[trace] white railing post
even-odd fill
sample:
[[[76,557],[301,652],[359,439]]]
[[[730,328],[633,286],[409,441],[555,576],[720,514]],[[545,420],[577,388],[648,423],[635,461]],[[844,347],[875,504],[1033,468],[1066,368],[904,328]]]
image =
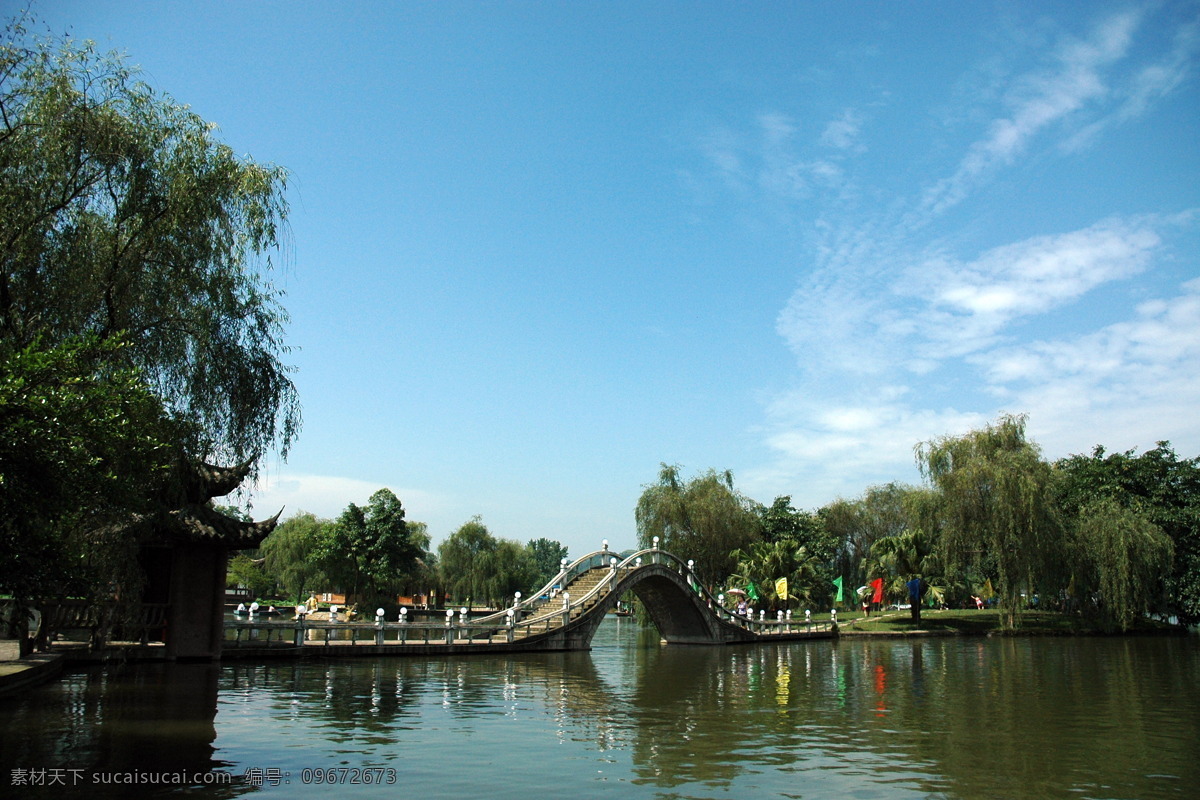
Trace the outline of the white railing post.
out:
[[[407,615],[408,609],[405,607],[401,607],[399,615],[399,622],[401,626],[399,634],[399,640],[401,643],[405,643],[407,639],[407,629],[405,625],[407,622]]]
[[[446,644],[453,644],[454,639],[453,624],[454,613],[453,609],[446,609],[446,625],[445,638]]]
[[[514,632],[515,612],[515,608],[510,608],[506,611],[507,623],[507,642],[512,643],[514,640]]]
[[[378,646],[384,644],[384,631],[383,626],[385,613],[383,608],[377,608],[376,613],[376,626],[377,626],[375,639]]]
[[[299,604],[296,608],[296,615],[297,625],[295,629],[295,646],[299,647],[303,646],[304,640],[304,624],[308,610],[306,606]]]
[[[562,623],[564,627],[570,623],[570,597],[569,592],[563,592],[563,608],[562,612],[563,618]]]

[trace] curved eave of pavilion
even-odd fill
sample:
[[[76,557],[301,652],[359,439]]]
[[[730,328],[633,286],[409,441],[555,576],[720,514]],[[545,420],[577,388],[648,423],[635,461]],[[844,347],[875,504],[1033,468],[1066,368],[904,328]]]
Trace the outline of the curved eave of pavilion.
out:
[[[213,498],[226,496],[235,490],[250,474],[253,459],[248,459],[240,464],[230,467],[224,467],[206,463],[195,464],[191,468],[192,485],[188,494],[192,502],[202,502]]]
[[[244,521],[230,517],[207,505],[192,504],[170,513],[170,533],[176,538],[188,541],[207,543],[229,549],[248,549],[257,547],[275,528],[283,510],[272,517],[261,521]]]

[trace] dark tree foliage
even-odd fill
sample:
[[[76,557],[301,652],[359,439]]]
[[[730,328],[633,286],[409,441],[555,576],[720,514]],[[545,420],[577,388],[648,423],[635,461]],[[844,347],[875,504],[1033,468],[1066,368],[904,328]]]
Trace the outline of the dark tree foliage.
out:
[[[533,583],[538,587],[543,586],[557,574],[561,567],[561,561],[568,557],[568,548],[557,541],[543,538],[528,541],[526,547],[535,566],[536,574]]]
[[[1097,446],[1090,456],[1074,455],[1057,462],[1059,502],[1068,516],[1078,516],[1104,501],[1111,501],[1124,508],[1137,512],[1164,532],[1172,540],[1174,552],[1173,568],[1165,578],[1165,599],[1160,605],[1162,610],[1177,614],[1181,620],[1193,624],[1200,621],[1200,458],[1179,458],[1168,441],[1160,441],[1156,447],[1136,456],[1134,450],[1106,455],[1104,447]]]
[[[0,360],[0,592],[10,593],[23,608],[40,599],[64,596],[111,596],[113,588],[121,585],[129,595],[139,578],[132,569],[136,543],[127,533],[130,514],[149,515],[172,470],[178,428],[133,370],[112,367],[112,353],[122,345],[90,338],[49,347],[38,343],[8,352]]]
[[[820,509],[819,515],[829,541],[835,543],[831,574],[843,576],[847,586],[857,586],[866,579],[861,564],[869,557],[873,544],[882,538],[900,535],[910,526],[910,514],[904,502],[912,491],[912,487],[894,482],[870,487],[858,500],[839,499]]]
[[[457,601],[469,607],[475,605],[489,605],[497,607],[511,603],[516,591],[528,592],[540,587],[535,580],[537,572],[533,556],[529,548],[516,541],[495,538],[477,515],[467,522],[443,541],[439,547],[439,559],[444,580]]]
[[[733,551],[746,549],[761,538],[760,522],[754,511],[754,502],[734,489],[732,473],[710,470],[686,482],[681,479],[679,466],[662,464],[658,482],[645,486],[636,508],[635,515],[641,547],[650,547],[655,536],[660,538],[659,546],[684,559],[693,560],[700,579],[710,585],[720,585],[736,569],[737,561]]]
[[[96,53],[93,43],[31,37],[20,23],[12,23],[0,47],[0,345],[6,354],[32,346],[49,347],[91,336],[104,340],[121,336],[130,346],[107,354],[114,366],[135,368],[168,408],[193,422],[192,456],[241,461],[277,445],[284,454],[300,428],[297,393],[282,362],[284,312],[277,292],[266,279],[287,213],[284,169],[243,158],[215,138],[215,127],[166,95],[159,94],[140,81],[121,55]]]
[[[374,602],[387,599],[418,569],[424,552],[420,538],[410,535],[401,503],[389,489],[384,488],[373,494],[365,508],[351,503],[333,525],[328,527],[316,551],[316,560],[327,577],[346,592],[349,600]]]
[[[0,591],[12,592],[21,603],[65,593],[101,600],[137,598],[136,540],[150,520],[179,501],[180,465],[192,460],[245,461],[276,445],[284,455],[300,428],[299,406],[288,368],[282,362],[284,312],[267,276],[286,216],[283,169],[242,158],[215,138],[215,128],[175,101],[146,87],[118,54],[98,55],[92,43],[30,36],[22,18],[8,25],[0,42],[0,363],[3,367],[0,409]]]
[[[791,496],[778,496],[770,507],[758,505],[757,512],[761,523],[763,540],[769,543],[788,542],[795,547],[805,547],[807,553],[828,571],[832,566],[833,559],[839,545],[837,536],[827,529],[820,513],[796,510],[791,504]]]
[[[1052,491],[1052,467],[1042,459],[1038,445],[1026,438],[1024,415],[1003,415],[996,423],[960,436],[944,436],[916,446],[917,463],[923,475],[929,480],[937,498],[931,515],[938,520],[942,561],[949,568],[979,567],[986,556],[995,567],[996,587],[1006,627],[1015,628],[1024,603],[1022,595],[1061,576],[1061,529]]]
[[[333,521],[321,519],[310,513],[301,512],[279,524],[261,544],[260,550],[264,560],[264,569],[280,586],[289,597],[295,597],[297,603],[302,602],[306,594],[317,589],[319,584],[326,580],[320,568],[319,555],[322,542],[329,537]]]

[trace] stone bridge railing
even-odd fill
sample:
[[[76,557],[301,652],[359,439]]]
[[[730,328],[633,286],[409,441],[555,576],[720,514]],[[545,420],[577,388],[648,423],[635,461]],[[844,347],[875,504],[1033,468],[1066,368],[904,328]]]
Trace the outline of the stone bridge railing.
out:
[[[702,618],[707,627],[678,637],[678,641],[698,642],[748,641],[830,634],[837,630],[834,620],[796,619],[782,612],[769,620],[761,611],[757,618],[737,614],[704,588],[693,573],[692,564],[656,547],[635,552],[623,559],[605,547],[567,564],[565,559],[557,576],[529,597],[517,595],[511,608],[471,619],[466,609],[446,610],[444,621],[409,622],[404,608],[397,619],[389,622],[379,613],[372,622],[307,621],[302,614],[294,620],[246,619],[226,623],[227,646],[332,645],[360,644],[389,645],[512,646],[528,645],[532,649],[586,649],[598,623],[626,591],[649,596],[648,610],[668,642],[672,635],[664,629],[669,609],[654,607],[654,603],[691,607],[692,619]],[[652,591],[650,580],[672,584],[672,589]]]

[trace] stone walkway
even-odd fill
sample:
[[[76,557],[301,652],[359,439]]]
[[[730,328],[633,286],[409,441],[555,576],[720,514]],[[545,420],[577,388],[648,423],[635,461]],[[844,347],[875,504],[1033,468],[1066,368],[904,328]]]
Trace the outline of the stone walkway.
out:
[[[19,658],[19,644],[16,640],[0,639],[0,696],[52,679],[61,671],[63,658],[61,655],[40,653]]]

